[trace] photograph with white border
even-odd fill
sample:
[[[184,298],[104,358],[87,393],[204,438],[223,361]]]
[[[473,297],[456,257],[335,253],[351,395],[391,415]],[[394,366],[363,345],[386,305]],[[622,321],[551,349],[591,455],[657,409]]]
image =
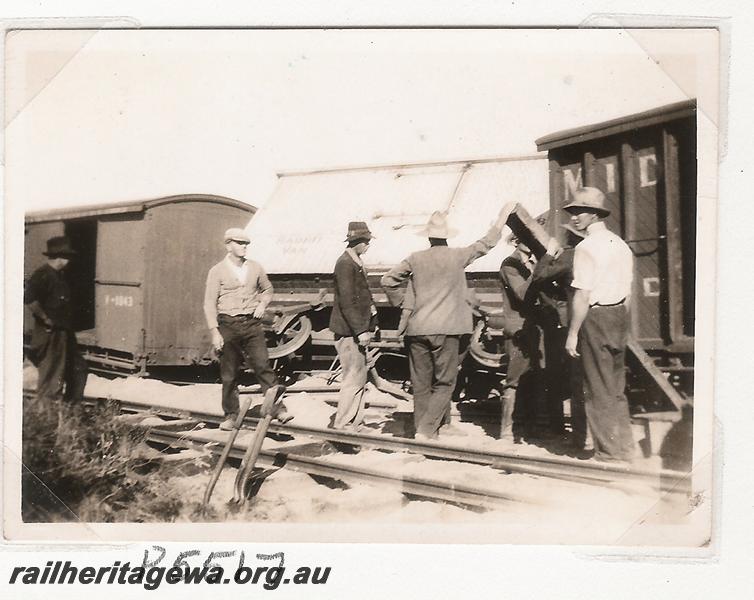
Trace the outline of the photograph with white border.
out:
[[[715,29],[178,29],[15,30],[5,37],[5,279],[4,534],[12,541],[246,540],[296,542],[565,544],[708,552],[714,511],[713,340],[715,300],[715,265],[720,107],[719,32]],[[422,330],[422,301],[433,324],[445,308],[420,288],[437,284],[444,269],[422,278],[428,249],[461,257],[461,308],[446,312],[459,329]],[[365,284],[367,331],[336,332],[342,257]],[[588,298],[584,322],[615,314],[625,337],[602,332],[601,357],[585,352],[584,332],[573,326],[576,298]],[[606,251],[578,245],[602,236],[630,261],[625,282],[609,267],[601,272],[610,285],[588,285]],[[213,265],[222,265],[218,290],[234,280],[260,283],[248,306],[234,292],[207,308]],[[268,355],[260,362],[247,344],[231,365],[232,334],[259,324]],[[343,428],[345,383],[356,355],[366,379],[356,393],[359,410]],[[420,347],[439,338],[431,368],[423,416],[417,415],[415,392],[422,377]],[[531,284],[539,265],[563,256],[572,250],[571,278]],[[609,354],[621,392],[600,406],[597,380]],[[437,371],[448,350],[446,337],[457,341],[447,373]],[[441,395],[445,404],[430,428],[432,403]],[[513,380],[514,354],[523,371]]]

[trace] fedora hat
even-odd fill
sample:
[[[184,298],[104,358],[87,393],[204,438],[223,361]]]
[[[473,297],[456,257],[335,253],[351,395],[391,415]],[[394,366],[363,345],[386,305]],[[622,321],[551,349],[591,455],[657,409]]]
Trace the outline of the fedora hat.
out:
[[[593,211],[604,218],[610,214],[610,210],[605,205],[605,196],[603,192],[596,188],[592,187],[582,187],[573,191],[573,200],[562,208],[570,213],[577,209],[584,209]]]
[[[444,211],[436,211],[432,213],[426,226],[417,233],[420,235],[425,235],[430,238],[437,238],[446,239],[455,236],[458,232],[457,230],[449,226],[447,220],[447,213]]]
[[[365,222],[359,221],[351,221],[348,225],[347,238],[343,241],[350,242],[357,240],[370,240],[375,237],[371,232]]]
[[[224,238],[224,242],[234,241],[248,244],[250,243],[250,239],[247,233],[243,229],[239,228],[230,228],[225,231]]]
[[[57,236],[59,237],[54,237],[47,240],[47,250],[43,254],[51,258],[58,257],[68,257],[76,255],[78,253],[71,247],[69,238],[62,236]]]

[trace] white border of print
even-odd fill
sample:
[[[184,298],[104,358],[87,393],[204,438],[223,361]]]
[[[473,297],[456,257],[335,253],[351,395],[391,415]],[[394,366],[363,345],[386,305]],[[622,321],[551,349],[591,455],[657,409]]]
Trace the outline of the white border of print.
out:
[[[401,595],[429,596],[431,592],[457,590],[481,596],[487,588],[510,596],[533,591],[527,578],[543,576],[534,566],[547,570],[551,580],[561,582],[553,586],[540,579],[537,586],[543,594],[551,591],[561,597],[575,597],[599,589],[620,597],[653,596],[658,584],[669,582],[677,589],[707,596],[721,592],[720,583],[740,575],[739,589],[744,589],[749,569],[733,572],[737,561],[731,560],[732,548],[751,535],[751,517],[738,513],[727,521],[735,524],[723,537],[717,562],[705,566],[682,564],[628,565],[623,559],[617,563],[586,561],[577,548],[555,548],[455,547],[450,551],[442,547],[388,546],[287,546],[292,551],[316,555],[311,565],[329,562],[316,556],[320,554],[351,570],[352,576],[341,581],[348,586],[358,583],[364,596],[383,595],[400,582]],[[751,412],[742,401],[748,397],[752,375],[741,371],[742,360],[736,351],[744,345],[751,323],[745,319],[748,308],[741,300],[751,288],[741,289],[737,275],[746,272],[748,254],[741,212],[731,204],[734,174],[749,168],[745,157],[752,156],[749,136],[743,127],[720,140],[723,156],[720,210],[720,230],[726,233],[720,240],[718,286],[704,286],[711,294],[715,287],[720,291],[719,301],[717,394],[728,406],[717,404],[725,429],[728,452],[726,459],[726,484],[719,479],[717,493],[723,493],[726,509],[748,507],[745,485],[749,473],[740,462],[750,451],[737,434],[751,431]],[[444,4],[432,13],[425,4],[403,6],[390,17],[390,11],[381,6],[381,15],[360,15],[361,22],[409,23],[423,21],[431,13],[437,22],[460,24],[518,23],[577,24],[569,7],[547,6],[547,13],[506,12],[484,2],[471,13],[466,6],[462,16]],[[337,23],[337,17],[306,13],[304,9],[293,17],[256,12],[254,22]],[[184,5],[180,25],[218,25],[217,13],[202,13],[194,4]],[[737,12],[726,6],[715,11],[708,3],[688,2],[683,4],[683,12],[728,14]],[[742,62],[747,49],[733,44],[730,64],[734,74],[743,74]],[[731,96],[731,123],[742,109],[745,96],[736,90]],[[140,22],[155,26],[169,24],[170,15],[154,14]],[[752,27],[748,15],[740,15],[739,42],[745,37],[744,26]],[[83,14],[100,14],[106,9],[98,2],[83,9]],[[17,544],[14,553],[6,552],[2,558],[16,556],[16,562],[27,561]],[[596,10],[603,3],[582,3],[582,11]],[[71,22],[47,21],[45,26],[58,27]],[[626,9],[639,10],[637,3],[622,3]],[[50,551],[46,548],[24,547],[30,551]],[[63,13],[60,6],[48,12]],[[7,580],[5,567],[0,581]],[[37,560],[43,564],[46,553]],[[337,590],[327,587],[328,595]],[[56,557],[65,550],[58,547]],[[594,569],[602,577],[593,577]],[[644,554],[636,551],[634,559]],[[610,580],[610,588],[602,587]]]

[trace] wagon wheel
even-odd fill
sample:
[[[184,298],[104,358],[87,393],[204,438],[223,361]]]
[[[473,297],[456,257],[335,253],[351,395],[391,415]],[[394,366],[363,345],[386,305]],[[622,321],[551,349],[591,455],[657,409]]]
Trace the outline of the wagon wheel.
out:
[[[302,347],[309,340],[312,329],[312,325],[310,320],[307,316],[301,315],[292,315],[287,321],[282,328],[278,328],[278,331],[267,331],[267,345],[269,358],[272,359],[282,358],[291,355]]]
[[[408,364],[408,358],[404,353],[381,350],[375,357],[372,365],[376,371],[383,379],[399,386],[404,391],[410,391],[410,374]]]
[[[489,331],[484,320],[479,320],[474,330],[470,343],[470,353],[477,362],[484,366],[495,369],[500,369],[505,365],[507,358],[504,348],[505,336],[502,331],[495,330]]]
[[[375,348],[369,352],[373,352],[371,364],[368,363],[370,370],[370,378],[372,382],[379,390],[404,400],[412,399],[407,357],[401,353],[380,351]]]

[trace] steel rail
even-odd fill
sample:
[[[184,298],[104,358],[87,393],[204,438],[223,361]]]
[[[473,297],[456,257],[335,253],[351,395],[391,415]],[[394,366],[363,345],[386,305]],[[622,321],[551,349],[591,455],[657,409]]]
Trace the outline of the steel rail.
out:
[[[362,466],[353,466],[287,452],[283,449],[262,449],[259,455],[258,463],[268,467],[283,467],[308,474],[327,477],[349,483],[366,483],[383,486],[387,486],[407,494],[466,505],[488,508],[499,508],[501,504],[516,502],[533,503],[532,497],[501,490],[468,486],[462,484],[415,476],[399,475]],[[189,434],[153,428],[147,435],[150,441],[174,447],[181,446],[190,448],[198,445],[205,448],[210,444],[210,451],[219,453],[221,444],[216,440],[193,432]],[[229,456],[241,460],[246,450],[246,446],[235,442],[231,448]]]
[[[380,450],[416,453],[431,457],[489,466],[500,470],[602,485],[612,483],[638,483],[655,487],[665,492],[684,493],[688,491],[689,475],[680,471],[638,469],[625,466],[553,457],[531,457],[491,450],[480,450],[466,449],[440,442],[419,442],[413,439],[388,437],[380,434],[358,433],[288,423],[284,425],[270,424],[269,433],[295,436],[302,435],[334,442]],[[167,416],[190,416],[216,425],[222,420],[220,416],[203,411],[167,410],[149,411]],[[121,401],[121,407],[135,412],[149,410],[143,405]],[[259,419],[247,415],[244,423],[255,428]]]
[[[690,484],[690,474],[684,472],[664,469],[657,470],[639,469],[627,466],[555,457],[526,456],[493,450],[481,450],[467,449],[437,441],[421,442],[412,439],[391,437],[380,434],[358,433],[296,424],[291,422],[284,425],[271,423],[268,433],[295,436],[306,436],[337,443],[386,451],[415,453],[430,457],[488,466],[500,470],[599,485],[618,484],[635,484],[648,485],[667,493],[688,493]],[[190,417],[209,423],[218,424],[223,420],[219,415],[204,411],[171,408],[112,398],[99,398],[87,396],[85,400],[92,403],[106,401],[116,402],[122,412],[144,412],[159,416],[184,418]],[[247,414],[244,424],[255,428],[260,420]],[[261,398],[262,394],[249,394]]]

